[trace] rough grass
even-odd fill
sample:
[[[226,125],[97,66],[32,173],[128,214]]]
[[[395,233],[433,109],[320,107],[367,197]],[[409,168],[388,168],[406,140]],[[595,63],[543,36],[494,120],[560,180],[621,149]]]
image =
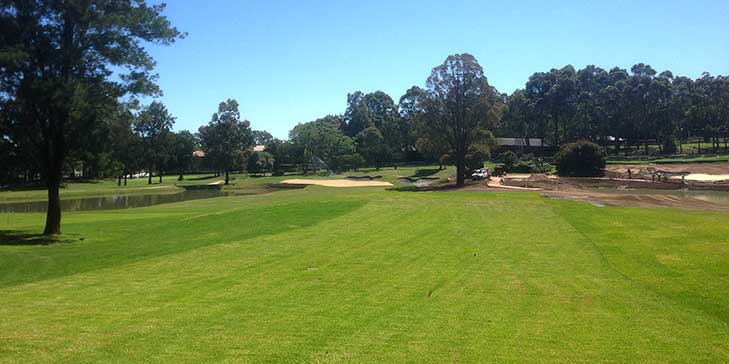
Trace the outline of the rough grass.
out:
[[[729,214],[633,208],[601,208],[577,202],[551,200],[525,193],[401,193],[372,189],[334,189],[311,187],[265,195],[228,197],[109,212],[66,213],[62,243],[48,245],[26,244],[42,227],[42,214],[1,214],[0,218],[0,362],[5,363],[218,363],[729,363]]]

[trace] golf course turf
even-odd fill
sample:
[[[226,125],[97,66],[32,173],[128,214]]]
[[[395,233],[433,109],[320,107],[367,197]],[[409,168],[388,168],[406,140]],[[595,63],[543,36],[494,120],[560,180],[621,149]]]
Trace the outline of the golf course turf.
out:
[[[223,197],[124,210],[65,213],[62,234],[54,245],[32,235],[42,230],[43,214],[0,214],[0,363],[593,363],[729,363],[729,214],[718,212],[595,206],[586,203],[548,199],[535,193],[397,192],[376,188],[339,189],[313,186],[260,195]]]

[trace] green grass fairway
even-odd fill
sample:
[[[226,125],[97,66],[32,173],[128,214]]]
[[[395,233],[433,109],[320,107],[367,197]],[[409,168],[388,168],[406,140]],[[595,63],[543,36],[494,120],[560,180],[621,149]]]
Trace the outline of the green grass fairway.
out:
[[[21,245],[40,242],[23,235],[42,231],[43,214],[0,214],[0,363],[574,363],[729,363],[729,214],[665,209],[602,208],[583,203],[548,199],[530,193],[394,192],[381,189],[337,189],[310,187],[261,195],[224,197],[125,210],[66,213],[61,244]]]

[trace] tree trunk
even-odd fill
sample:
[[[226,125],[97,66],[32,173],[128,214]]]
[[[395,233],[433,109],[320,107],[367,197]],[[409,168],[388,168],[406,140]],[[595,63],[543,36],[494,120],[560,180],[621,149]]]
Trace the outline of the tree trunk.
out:
[[[162,184],[162,180],[163,176],[162,177],[162,172],[160,169],[159,174],[159,184]]]
[[[148,169],[148,184],[152,185],[152,171],[153,169],[151,165]]]
[[[229,172],[227,168],[225,171],[225,185],[228,185],[229,183]]]
[[[465,182],[465,151],[456,151],[456,173],[457,171],[456,185],[460,187],[464,186]]]
[[[179,174],[178,181],[182,181],[184,177],[183,176],[183,171],[184,170],[180,169]]]
[[[48,201],[46,223],[44,231],[44,235],[61,234],[61,215],[59,191],[60,185],[60,175],[56,176],[49,176],[47,184],[48,188]]]
[[[117,184],[119,186],[121,186],[122,175],[120,175],[122,174],[118,175],[118,179]]]
[[[127,186],[127,176],[128,174],[125,170],[124,177],[124,186]]]

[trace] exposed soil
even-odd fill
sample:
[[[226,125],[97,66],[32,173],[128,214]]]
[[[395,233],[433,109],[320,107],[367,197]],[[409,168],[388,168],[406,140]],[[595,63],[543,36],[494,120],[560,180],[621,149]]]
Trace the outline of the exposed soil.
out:
[[[536,191],[547,197],[574,200],[586,201],[598,206],[666,207],[696,210],[712,210],[729,212],[729,204],[712,202],[677,193],[688,186],[690,190],[726,190],[729,184],[718,182],[698,182],[690,181],[684,184],[679,180],[655,181],[639,178],[567,178],[537,174],[531,175],[508,175],[502,178],[495,177],[488,181],[481,181],[467,185],[463,190],[470,191]]]
[[[656,171],[679,172],[687,172],[704,177],[695,180],[725,180],[729,179],[729,163],[687,163],[683,164],[677,163],[675,164],[652,164],[630,165],[610,165],[606,167],[607,176],[627,178],[628,176],[627,170],[630,169],[634,178],[636,177],[651,178],[651,174]]]

